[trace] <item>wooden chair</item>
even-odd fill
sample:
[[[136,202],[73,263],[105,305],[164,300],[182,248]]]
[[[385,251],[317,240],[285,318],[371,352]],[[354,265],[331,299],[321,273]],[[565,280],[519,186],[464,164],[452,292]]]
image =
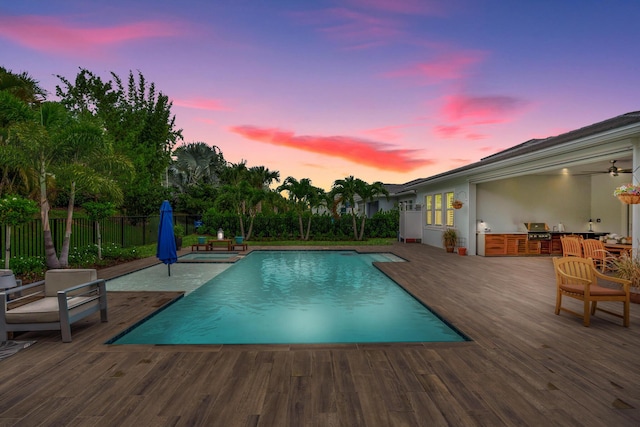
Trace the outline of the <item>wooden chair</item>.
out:
[[[581,236],[571,235],[563,235],[561,238],[561,243],[564,257],[572,256],[577,257],[583,257],[582,246],[581,241],[583,240]]]
[[[590,315],[594,315],[597,309],[622,319],[625,327],[629,326],[630,287],[631,281],[602,274],[594,267],[593,260],[576,257],[565,257],[561,258],[553,257],[557,286],[557,291],[555,312],[556,316],[562,310],[583,318],[583,324],[588,327],[590,323]],[[584,306],[582,314],[562,306],[562,296],[574,298],[583,301]],[[623,303],[623,315],[596,306],[599,301],[617,301]],[[598,284],[598,279],[619,285],[623,288],[617,288],[603,287]]]
[[[604,272],[611,269],[608,266],[609,261],[612,259],[612,254],[607,251],[604,245],[604,243],[599,240],[593,239],[585,239],[581,241],[582,245],[583,253],[584,258],[591,258],[593,261],[597,269],[599,266],[601,271]]]

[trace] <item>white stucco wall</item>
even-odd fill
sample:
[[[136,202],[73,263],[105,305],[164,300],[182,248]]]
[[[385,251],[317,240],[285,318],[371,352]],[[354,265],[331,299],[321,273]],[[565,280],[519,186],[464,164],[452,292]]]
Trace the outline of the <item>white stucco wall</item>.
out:
[[[627,229],[628,219],[630,215],[630,205],[624,204],[611,195],[615,188],[623,184],[632,182],[630,174],[621,174],[615,178],[607,174],[592,175],[592,194],[591,207],[592,219],[594,219],[594,231],[614,233],[621,235],[630,235],[630,230]],[[601,223],[595,222],[600,217]]]
[[[503,232],[524,231],[524,222],[545,222],[551,227],[563,223],[567,232],[583,232],[588,230],[588,219],[594,219],[593,230],[598,231],[624,233],[627,218],[622,213],[627,210],[612,194],[616,186],[620,185],[620,180],[613,178],[606,174],[586,176],[555,175],[549,176],[532,175],[477,184],[477,218],[482,219],[493,232]],[[596,218],[601,218],[601,223],[594,222]]]

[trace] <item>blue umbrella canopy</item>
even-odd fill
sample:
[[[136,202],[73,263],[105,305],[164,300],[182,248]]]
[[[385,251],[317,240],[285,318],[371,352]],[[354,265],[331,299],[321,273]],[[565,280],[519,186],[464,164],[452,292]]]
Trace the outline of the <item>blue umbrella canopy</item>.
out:
[[[168,265],[168,274],[171,275],[170,270],[170,264],[177,262],[177,253],[173,228],[173,217],[171,205],[166,199],[162,204],[160,210],[160,218],[157,245],[157,251],[156,255],[159,260]]]

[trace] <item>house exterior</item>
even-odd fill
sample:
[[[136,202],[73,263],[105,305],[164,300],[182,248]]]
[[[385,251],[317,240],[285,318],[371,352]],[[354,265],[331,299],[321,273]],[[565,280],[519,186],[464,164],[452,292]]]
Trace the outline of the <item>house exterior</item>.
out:
[[[631,112],[553,137],[530,140],[482,159],[478,162],[433,176],[392,187],[393,193],[389,201],[379,200],[378,209],[388,203],[422,211],[421,243],[442,247],[442,232],[448,227],[455,228],[469,255],[477,254],[477,241],[485,233],[526,233],[525,222],[547,223],[550,228],[561,226],[568,232],[584,232],[588,230],[633,237],[634,249],[640,240],[640,227],[633,227],[633,223],[640,224],[640,205],[625,205],[612,195],[615,188],[626,183],[638,183],[638,176],[631,173],[640,169],[640,112]],[[453,200],[460,200],[463,206],[457,210],[452,207]]]

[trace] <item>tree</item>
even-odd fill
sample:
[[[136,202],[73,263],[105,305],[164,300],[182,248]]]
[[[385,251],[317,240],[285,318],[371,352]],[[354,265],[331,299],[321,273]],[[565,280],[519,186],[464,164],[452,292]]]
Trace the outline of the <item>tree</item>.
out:
[[[299,222],[300,236],[300,240],[308,240],[309,236],[312,216],[311,211],[312,207],[320,206],[324,192],[323,190],[312,185],[310,179],[304,178],[299,181],[290,175],[284,181],[282,185],[278,187],[277,192],[287,191],[290,201],[293,203],[294,209],[298,215]],[[303,221],[303,216],[305,212],[309,212],[306,233],[304,232]]]
[[[100,222],[101,221],[114,215],[116,211],[113,203],[107,202],[102,203],[100,202],[88,202],[82,205],[89,217],[89,219],[95,223],[98,252],[98,259],[102,259],[101,237]]]
[[[46,262],[49,268],[67,267],[76,191],[83,191],[98,195],[102,194],[119,203],[122,199],[122,191],[115,180],[115,176],[126,176],[131,167],[127,160],[115,155],[110,144],[103,137],[103,131],[99,124],[90,118],[72,116],[61,103],[44,102],[32,120],[18,123],[13,126],[14,136],[10,141],[32,161],[28,167],[38,180],[40,212],[44,235]],[[55,248],[49,222],[50,203],[49,198],[49,189],[65,187],[69,194],[65,234],[59,258]]]
[[[52,102],[44,102],[30,120],[24,121],[14,124],[11,128],[13,132],[10,142],[20,149],[31,162],[28,166],[37,180],[37,185],[39,189],[39,202],[45,248],[46,263],[49,268],[59,268],[60,264],[54,247],[49,220],[50,205],[48,198],[48,182],[53,179],[50,169],[52,163],[56,158],[55,152],[56,148],[55,135],[61,131],[67,123],[68,114],[61,104]]]
[[[0,183],[0,194],[7,193],[17,193],[20,189],[23,194],[28,194],[31,189],[29,185],[30,181],[26,171],[26,160],[23,152],[12,145],[8,143],[11,126],[17,123],[32,120],[33,112],[45,98],[46,94],[37,81],[24,72],[19,74],[14,73],[0,66],[0,168],[1,172]]]
[[[210,146],[202,142],[197,142],[184,145],[179,147],[174,150],[173,154],[175,158],[172,163],[169,169],[170,185],[178,188],[181,192],[185,192],[189,186],[202,185],[217,185],[220,181],[220,176],[226,164],[221,151],[217,146]]]
[[[354,240],[358,240],[358,236],[355,211],[355,197],[363,183],[365,182],[361,180],[350,176],[343,179],[336,180],[332,186],[331,193],[333,197],[339,196],[342,200],[349,208],[352,216],[353,224]]]
[[[63,186],[68,190],[68,198],[67,215],[64,239],[59,258],[61,267],[67,267],[72,225],[76,194],[80,192],[86,192],[96,197],[105,197],[119,204],[123,202],[123,192],[115,178],[133,176],[133,168],[128,159],[113,152],[113,148],[109,141],[104,137],[102,130],[92,116],[80,113],[79,117],[72,118],[67,126],[58,135],[56,152],[58,161],[53,165],[52,169],[56,174],[59,188]]]
[[[360,179],[350,176],[344,179],[336,180],[333,185],[331,193],[334,199],[338,196],[348,204],[352,216],[354,236],[354,240],[362,240],[364,233],[364,228],[366,217],[365,213],[363,212],[360,230],[360,234],[358,231],[355,208],[356,202],[355,203],[356,196],[364,201],[373,199],[377,195],[381,194],[390,195],[382,183],[378,181],[373,184],[369,184]]]
[[[6,225],[5,244],[5,269],[10,269],[9,263],[11,254],[11,228],[30,222],[34,214],[38,212],[38,208],[35,202],[15,195],[11,195],[0,200],[0,224]]]
[[[115,73],[111,73],[112,80],[107,82],[86,69],[81,69],[73,83],[60,75],[62,85],[56,87],[56,94],[61,98],[61,102],[73,112],[88,113],[100,119],[108,137],[112,141],[115,153],[129,157],[136,172],[135,178],[127,177],[120,179],[124,194],[124,209],[131,215],[147,215],[155,211],[166,195],[162,185],[166,178],[166,171],[170,164],[171,152],[177,141],[182,140],[182,129],[175,129],[175,116],[171,113],[172,104],[167,96],[160,92],[156,92],[155,83],[148,84],[142,73],[138,72],[137,79],[131,71],[126,85]]]
[[[47,92],[41,88],[38,81],[25,72],[17,74],[3,67],[0,67],[0,91],[9,93],[28,105],[35,105],[43,102],[46,98]]]
[[[382,182],[378,181],[371,184],[364,182],[358,187],[358,195],[364,202],[368,201],[372,201],[377,195],[383,194],[388,197],[389,193]],[[365,223],[367,217],[366,212],[363,212],[361,224],[360,232],[358,240],[362,240],[364,235]]]

